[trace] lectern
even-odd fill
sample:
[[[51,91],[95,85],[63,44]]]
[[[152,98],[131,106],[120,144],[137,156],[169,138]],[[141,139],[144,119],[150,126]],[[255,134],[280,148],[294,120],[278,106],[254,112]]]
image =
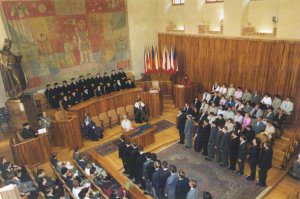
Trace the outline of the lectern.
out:
[[[173,88],[173,98],[175,105],[176,108],[183,108],[186,102],[189,103],[193,102],[194,99],[197,95],[197,85],[195,84],[191,84],[190,86],[178,85],[174,85]]]
[[[29,139],[24,140],[20,135],[19,131],[15,137],[11,137],[10,141],[10,145],[12,153],[14,158],[14,162],[19,165],[31,164],[44,163],[48,161],[50,156],[51,151],[47,133],[42,134],[35,138]]]

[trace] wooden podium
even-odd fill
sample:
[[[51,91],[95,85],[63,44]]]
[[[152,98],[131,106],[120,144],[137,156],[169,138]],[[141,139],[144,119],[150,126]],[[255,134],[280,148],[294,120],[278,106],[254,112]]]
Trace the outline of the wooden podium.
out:
[[[194,99],[197,95],[197,85],[195,84],[193,84],[189,86],[178,85],[174,85],[173,88],[173,99],[176,108],[183,108],[186,102],[189,103],[193,102]]]
[[[51,142],[54,146],[58,146],[70,148],[79,147],[79,148],[83,146],[83,140],[81,130],[81,123],[79,119],[78,115],[77,115],[73,113],[63,112],[57,111],[55,114],[55,120],[51,121],[50,129],[51,133]]]
[[[162,92],[158,91],[157,92],[153,92],[147,91],[149,92],[141,92],[140,95],[141,99],[149,108],[149,114],[151,118],[157,118],[161,115],[162,115],[163,108],[162,97]]]
[[[123,135],[131,141],[129,142],[135,142],[138,146],[140,145],[144,147],[145,147],[155,142],[155,133],[157,130],[157,128],[156,127],[152,127],[145,130],[144,131],[137,134],[136,133],[137,129],[133,129],[133,130],[127,132],[123,132]]]
[[[45,133],[37,137],[32,139],[28,139],[24,140],[21,136],[19,132],[18,132],[15,137],[11,137],[10,140],[10,145],[12,153],[14,158],[14,162],[18,165],[20,165],[42,163],[49,161],[51,151],[49,142],[48,137],[48,133]]]

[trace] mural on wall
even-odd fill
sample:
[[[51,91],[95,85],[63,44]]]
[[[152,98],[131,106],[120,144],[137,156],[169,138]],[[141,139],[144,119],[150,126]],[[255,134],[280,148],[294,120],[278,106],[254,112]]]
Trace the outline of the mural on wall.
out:
[[[94,73],[108,71],[114,68],[130,68],[129,33],[127,19],[126,0],[72,0],[14,1],[8,1],[2,1],[3,18],[6,23],[7,29],[13,43],[14,51],[23,55],[22,65],[27,77],[29,83],[27,91],[31,91],[43,87],[48,83],[67,81],[73,77],[77,78],[81,74]]]

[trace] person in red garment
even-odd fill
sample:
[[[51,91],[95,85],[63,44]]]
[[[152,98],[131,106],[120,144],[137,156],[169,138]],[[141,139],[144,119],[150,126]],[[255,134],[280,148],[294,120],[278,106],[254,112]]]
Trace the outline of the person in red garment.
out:
[[[182,85],[187,86],[187,87],[191,85],[191,82],[187,74],[186,76],[185,74],[184,79],[179,83]]]

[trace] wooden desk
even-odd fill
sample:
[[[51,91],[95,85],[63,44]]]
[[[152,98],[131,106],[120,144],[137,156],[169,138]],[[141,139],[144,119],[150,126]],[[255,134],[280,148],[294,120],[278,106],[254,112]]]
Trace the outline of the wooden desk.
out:
[[[180,109],[183,108],[186,102],[189,103],[193,102],[195,96],[196,98],[197,94],[197,85],[195,84],[190,85],[192,86],[185,87],[187,86],[182,87],[178,85],[174,85],[173,88],[173,98],[175,105],[175,107],[180,108]]]
[[[85,113],[89,113],[91,117],[93,116],[97,116],[101,113],[106,112],[111,109],[116,109],[119,107],[124,107],[128,105],[133,105],[137,100],[139,95],[143,92],[143,88],[132,88],[134,89],[130,89],[116,92],[89,100],[88,101],[82,102],[70,108],[69,109],[70,112],[77,113],[79,118],[79,121],[83,121]],[[155,105],[149,105],[146,103],[150,110],[150,111],[155,108]],[[157,102],[160,103],[162,102]]]
[[[79,148],[83,146],[83,140],[81,130],[81,121],[80,121],[78,116],[74,114],[73,115],[69,115],[69,118],[64,120],[55,120],[51,121],[50,129],[51,133],[51,143],[55,146],[67,147],[70,148],[79,147]]]
[[[18,143],[16,138],[11,136],[10,141],[10,145],[11,149],[14,159],[15,164],[20,165],[30,164],[43,163],[49,161],[51,151],[49,142],[48,137],[48,133],[47,133],[40,135],[36,138],[25,140],[22,142]]]
[[[136,132],[136,129],[130,130],[132,131],[124,132],[123,131],[123,135],[129,139],[131,143],[132,142],[135,142],[138,146],[140,145],[144,147],[145,147],[155,142],[155,134],[157,130],[157,128],[156,127],[152,127],[150,128],[145,130],[141,133],[133,137],[130,137],[130,135]]]
[[[164,95],[172,95],[173,82],[171,81],[159,81],[159,84],[160,90],[163,96]],[[145,91],[149,91],[152,86],[152,81],[136,81],[135,83],[137,87],[143,88],[144,90]]]
[[[91,158],[92,159],[96,162],[120,184],[127,192],[130,196],[131,198],[136,199],[145,199],[149,198],[145,195],[144,195],[142,190],[141,190],[132,182],[133,185],[129,190],[126,186],[126,182],[130,182],[130,180],[119,172],[112,168],[111,164],[104,158],[100,155],[94,150],[91,150],[88,152]]]

